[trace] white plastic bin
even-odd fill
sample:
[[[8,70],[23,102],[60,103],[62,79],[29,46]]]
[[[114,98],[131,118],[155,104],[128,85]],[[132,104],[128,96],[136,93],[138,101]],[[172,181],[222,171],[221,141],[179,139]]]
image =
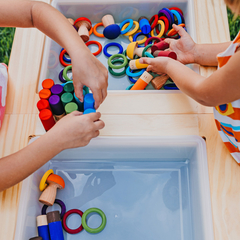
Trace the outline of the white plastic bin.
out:
[[[41,212],[42,205],[38,200],[40,193],[38,186],[41,178],[45,171],[52,169],[65,180],[66,186],[64,190],[58,190],[57,197],[66,204],[67,211],[74,208],[84,211],[92,207],[100,208],[106,214],[107,224],[104,230],[97,234],[91,234],[85,231],[72,235],[65,233],[65,240],[73,240],[77,239],[92,240],[108,239],[121,240],[143,240],[150,239],[179,240],[214,240],[213,231],[206,148],[204,140],[198,136],[188,136],[184,137],[99,137],[92,140],[88,146],[80,148],[63,151],[25,180],[22,185],[15,236],[15,240],[25,240],[37,235],[36,218]],[[73,229],[80,226],[80,216],[72,215],[68,220],[68,226]],[[94,228],[98,226],[100,220],[92,215],[87,224]],[[55,206],[49,207],[48,211],[60,208]]]
[[[110,0],[99,1],[95,0],[53,0],[52,5],[66,16],[66,17],[76,19],[79,17],[86,17],[90,19],[93,25],[100,22],[103,16],[107,14],[113,14],[116,23],[120,23],[127,18],[131,18],[136,21],[141,16],[145,16],[149,18],[165,7],[169,8],[172,7],[178,7],[182,9],[185,18],[186,28],[189,34],[190,34],[194,40],[196,35],[195,28],[195,17],[194,13],[193,0],[138,0],[120,0],[116,1]],[[51,78],[57,83],[61,83],[58,77],[59,72],[64,68],[59,62],[58,58],[61,50],[60,46],[49,38],[46,38],[45,44],[38,90],[42,89],[41,84],[44,79]],[[117,91],[125,90],[131,83],[127,76],[121,77],[114,77],[109,72],[108,86],[108,90]],[[100,38],[92,34],[89,40],[96,40],[100,42],[103,47],[110,42],[117,42],[121,44],[125,50],[130,42],[127,37],[121,36],[114,40],[109,40],[105,38]],[[109,59],[102,53],[96,57],[108,68],[107,60]],[[118,52],[115,48],[109,48],[108,51],[111,55]],[[93,53],[97,50],[97,46],[93,45],[88,46]],[[188,65],[198,73],[198,66],[194,65]],[[154,89],[150,83],[146,89],[150,90]],[[136,91],[124,91],[127,93],[132,93]],[[157,93],[159,91],[151,91]]]

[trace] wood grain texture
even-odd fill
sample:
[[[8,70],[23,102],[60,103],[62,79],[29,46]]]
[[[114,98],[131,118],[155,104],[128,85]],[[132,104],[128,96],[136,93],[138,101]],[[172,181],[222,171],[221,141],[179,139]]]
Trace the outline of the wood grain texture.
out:
[[[123,136],[190,135],[194,134],[206,137],[212,206],[215,240],[234,240],[239,239],[240,231],[238,224],[240,220],[240,196],[238,184],[240,180],[240,169],[228,152],[221,140],[216,129],[211,109],[200,105],[183,94],[147,94],[137,93],[133,96],[120,93],[110,93],[101,108],[102,118],[107,125],[100,133],[104,136]],[[17,29],[14,41],[9,67],[9,78],[7,105],[7,111],[0,134],[0,158],[17,151],[27,145],[28,136],[34,134],[41,135],[45,132],[37,115],[36,103],[38,99],[36,92],[44,39],[44,35],[35,29]],[[197,43],[213,43],[229,41],[229,36],[226,9],[223,0],[194,0],[196,23]],[[14,234],[21,183],[0,194],[0,240],[13,240]],[[206,68],[200,67],[200,73],[205,76],[209,75],[217,68]]]

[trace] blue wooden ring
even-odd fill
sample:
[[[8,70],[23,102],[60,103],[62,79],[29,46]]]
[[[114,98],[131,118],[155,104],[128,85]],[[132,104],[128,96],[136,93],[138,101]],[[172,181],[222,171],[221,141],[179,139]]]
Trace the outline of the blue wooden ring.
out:
[[[123,31],[121,30],[121,34],[125,34],[126,33],[132,28],[133,24],[133,20],[131,19],[128,19],[124,20],[124,21],[120,23],[119,28],[120,26],[120,29],[122,29],[123,26],[127,23],[129,23],[128,27],[124,30]]]
[[[64,53],[63,55],[63,60],[68,63],[71,63],[71,58],[67,58]],[[63,47],[60,52],[61,52],[65,49]]]
[[[162,87],[166,90],[179,90],[179,88],[174,84],[176,83],[169,83],[167,84],[166,84]]]
[[[142,70],[138,72],[134,72],[134,73],[129,70],[131,70],[129,66],[128,67],[126,70],[126,74],[131,77],[137,77],[142,75],[146,69],[140,69]]]
[[[154,58],[154,57],[151,53],[147,52],[145,52],[145,56],[150,58]]]
[[[141,35],[147,36],[149,38],[152,36],[149,34],[145,34],[141,32],[137,33],[136,33],[133,38],[133,42],[137,41],[137,38]]]
[[[109,57],[113,56],[107,52],[108,47],[115,46],[119,48],[119,50],[118,54],[122,54],[123,52],[123,48],[120,44],[115,42],[110,42],[112,43],[109,43],[104,47],[103,52],[105,56]]]
[[[176,24],[178,25],[182,23],[182,19],[181,16],[178,11],[174,10],[170,10],[173,14],[174,15],[175,15],[177,19],[177,23]],[[175,21],[174,20],[174,22],[175,22]]]

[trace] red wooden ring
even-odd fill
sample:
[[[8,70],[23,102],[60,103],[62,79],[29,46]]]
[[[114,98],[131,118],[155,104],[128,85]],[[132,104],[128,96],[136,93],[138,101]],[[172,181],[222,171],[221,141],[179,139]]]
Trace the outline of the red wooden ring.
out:
[[[67,53],[65,49],[63,49],[60,54],[59,56],[59,60],[61,64],[65,67],[69,66],[70,64],[71,66],[71,63],[69,64],[65,62],[64,63],[63,56],[66,52]]]
[[[181,9],[177,7],[172,7],[168,9],[171,10],[175,10],[179,12],[183,15],[183,13]]]
[[[71,229],[67,226],[66,221],[68,216],[74,213],[75,213],[81,216],[82,218],[83,212],[80,210],[76,209],[72,209],[70,210],[64,214],[62,221],[64,230],[68,233],[73,234],[75,234],[81,232],[83,229],[82,223],[79,228],[75,229]]]
[[[94,52],[96,53],[91,53],[95,56],[96,56],[101,53],[102,49],[102,45],[97,41],[90,41],[86,43],[86,46],[88,46],[92,44],[96,44],[99,48],[98,51]]]
[[[78,21],[86,21],[90,23],[92,25],[91,21],[87,18],[83,17],[79,17],[81,18],[76,19],[74,23],[74,27],[75,25]]]
[[[155,37],[151,37],[147,39],[145,43],[145,48],[149,43],[150,41],[155,40],[154,44],[158,42],[161,42],[163,40],[161,38]]]
[[[167,18],[168,17],[162,16],[158,19],[161,20],[163,20],[165,24],[165,27],[164,34],[166,34],[169,28],[169,22]],[[158,35],[160,32],[158,28],[156,26],[155,30]]]
[[[158,22],[158,15],[156,14],[157,15],[153,15],[149,21],[150,26],[151,24],[151,29],[154,29]],[[153,21],[153,25],[152,23]]]

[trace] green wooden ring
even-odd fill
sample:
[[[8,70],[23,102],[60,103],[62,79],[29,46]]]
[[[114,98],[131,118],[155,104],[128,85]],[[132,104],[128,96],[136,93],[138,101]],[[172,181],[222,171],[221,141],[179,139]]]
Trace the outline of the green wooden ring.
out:
[[[70,66],[65,67],[63,71],[63,76],[66,81],[72,81],[72,79],[68,78],[67,73],[71,68],[72,70],[72,65],[68,65]]]
[[[119,69],[125,67],[127,65],[128,61],[126,57],[127,56],[125,56],[122,54],[114,54],[116,55],[112,55],[108,60],[108,65],[113,69]],[[116,65],[118,66],[113,65],[111,61],[115,58],[118,57],[123,58],[124,61],[122,65]]]
[[[124,70],[123,71],[118,73],[113,71],[113,70],[109,65],[108,69],[110,73],[114,76],[121,76],[127,73],[126,72],[127,65],[126,65]],[[123,59],[114,59],[112,62],[112,64],[120,62],[121,63],[125,62],[124,61]]]
[[[145,52],[154,44],[150,44],[148,45],[144,48],[142,53],[142,57],[146,57],[145,54]]]
[[[106,224],[106,216],[103,212],[103,211],[97,208],[90,208],[88,209],[83,213],[82,218],[82,225],[85,230],[90,233],[98,233],[100,232],[105,228]],[[102,223],[101,224],[98,228],[94,228],[94,229],[89,227],[86,222],[87,215],[91,213],[94,213],[92,212],[97,213],[98,213],[102,219]]]

